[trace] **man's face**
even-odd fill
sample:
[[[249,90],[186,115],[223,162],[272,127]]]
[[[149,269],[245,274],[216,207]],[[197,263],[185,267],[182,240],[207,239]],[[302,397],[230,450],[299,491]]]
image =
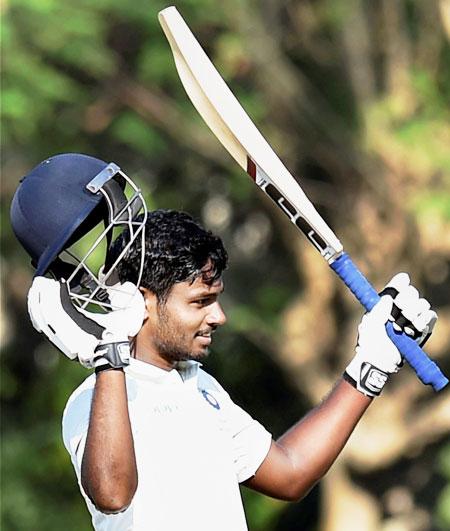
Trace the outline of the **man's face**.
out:
[[[198,276],[193,283],[187,282],[176,283],[171,290],[165,303],[156,303],[155,311],[150,313],[146,327],[147,331],[146,348],[151,347],[154,362],[159,360],[154,358],[159,356],[160,361],[171,364],[176,361],[187,360],[200,360],[208,355],[213,333],[217,327],[225,323],[226,317],[218,301],[218,297],[223,290],[223,283],[221,279],[211,284],[206,284],[202,278]]]

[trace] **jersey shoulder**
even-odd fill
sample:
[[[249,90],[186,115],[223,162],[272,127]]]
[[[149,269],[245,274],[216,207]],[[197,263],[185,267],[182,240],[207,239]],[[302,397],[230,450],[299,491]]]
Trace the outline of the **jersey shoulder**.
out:
[[[91,405],[95,382],[95,374],[90,374],[72,393],[67,402],[63,413],[62,424],[63,437],[65,446],[68,447],[68,443],[75,433],[85,429],[88,424]]]
[[[217,380],[203,369],[199,367],[198,371],[197,384],[199,389],[212,390],[225,395],[228,396],[230,395],[227,392]]]
[[[96,377],[94,373],[92,373],[82,381],[80,385],[72,392],[67,401],[64,413],[69,410],[72,406],[77,400],[79,396],[88,393],[93,393],[94,385],[95,387]]]

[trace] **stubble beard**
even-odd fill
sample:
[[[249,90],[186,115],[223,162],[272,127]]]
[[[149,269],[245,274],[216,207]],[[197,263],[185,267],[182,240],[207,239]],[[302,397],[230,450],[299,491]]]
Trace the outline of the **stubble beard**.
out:
[[[197,353],[193,352],[189,347],[193,340],[189,335],[181,331],[182,325],[173,319],[171,319],[163,305],[157,308],[159,324],[154,339],[154,343],[160,355],[169,362],[179,361],[196,360],[206,358],[209,354],[209,348],[204,348],[201,352]]]

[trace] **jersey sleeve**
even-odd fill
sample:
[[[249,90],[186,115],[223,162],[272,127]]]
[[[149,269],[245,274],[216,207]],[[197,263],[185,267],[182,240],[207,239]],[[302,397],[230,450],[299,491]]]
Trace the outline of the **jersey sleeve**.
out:
[[[97,510],[83,489],[81,482],[81,467],[86,441],[89,424],[91,406],[93,395],[93,390],[95,383],[95,376],[91,374],[80,387],[76,389],[69,399],[63,414],[62,427],[64,444],[70,455],[73,466],[75,470],[79,487],[88,509],[91,515],[93,528],[100,530],[123,531],[130,531],[133,529],[134,511],[132,503],[124,512],[116,514],[105,514]]]
[[[81,464],[85,446],[89,424],[89,420],[91,405],[93,394],[93,388],[95,381],[91,376],[70,396],[63,414],[62,427],[64,445],[69,453],[78,479],[80,482],[81,472]]]
[[[217,398],[222,412],[224,425],[231,439],[233,462],[236,475],[239,482],[244,482],[254,475],[268,454],[272,440],[272,435],[256,420],[239,406],[235,404],[229,395],[216,380],[202,371],[207,378],[200,378],[206,390],[210,390]]]

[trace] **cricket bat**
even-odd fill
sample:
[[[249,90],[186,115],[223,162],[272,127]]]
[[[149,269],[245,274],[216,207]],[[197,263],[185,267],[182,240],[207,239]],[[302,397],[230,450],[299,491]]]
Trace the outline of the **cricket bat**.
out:
[[[296,181],[251,120],[216,69],[175,7],[171,6],[159,12],[159,21],[170,45],[180,79],[191,101],[208,126],[229,153],[254,181],[278,206],[317,249],[335,272],[349,288],[368,312],[379,300],[378,294],[344,251],[342,244],[312,204]],[[396,333],[388,322],[387,333],[423,383],[432,385],[437,392],[447,385],[448,381],[439,368],[408,335]]]

